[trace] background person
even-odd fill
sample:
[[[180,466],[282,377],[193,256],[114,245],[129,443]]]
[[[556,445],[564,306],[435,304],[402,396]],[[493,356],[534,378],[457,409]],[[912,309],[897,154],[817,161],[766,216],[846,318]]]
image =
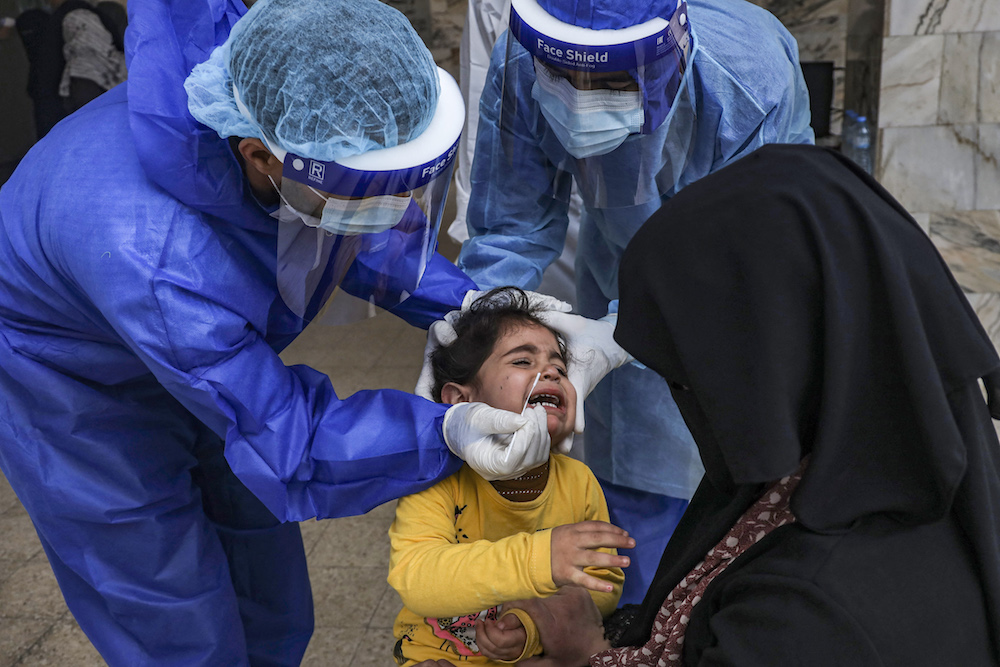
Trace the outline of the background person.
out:
[[[52,14],[38,14],[43,10],[31,10],[18,19],[18,26],[29,61],[29,92],[36,107],[35,117],[37,138],[42,138],[60,120],[126,79],[127,73],[124,45],[124,28],[111,13],[84,0],[47,0]]]
[[[514,0],[511,9],[511,30],[497,41],[482,99],[468,216],[471,238],[463,247],[457,264],[483,289],[510,284],[535,290],[546,267],[563,251],[572,185],[579,190],[584,206],[576,257],[577,312],[594,319],[615,311],[618,296],[617,273],[625,246],[639,227],[666,200],[691,183],[767,143],[812,143],[809,106],[794,39],[771,14],[744,1]],[[637,541],[622,602],[640,602],[666,542],[703,474],[694,444],[666,388],[656,374],[627,363],[613,372],[588,398],[585,458],[605,489],[613,523],[626,529]]]
[[[479,119],[479,107],[484,85],[487,80],[493,47],[500,35],[506,31],[509,21],[510,0],[468,0],[466,14],[460,43],[459,60],[460,72],[459,81],[466,107],[466,121],[460,142],[454,182],[456,206],[456,216],[448,228],[448,235],[460,245],[470,238],[466,217],[471,188],[471,176]],[[542,293],[553,296],[576,307],[576,295],[574,275],[575,254],[582,206],[579,195],[573,190],[569,203],[567,232],[562,251],[558,258],[546,268],[537,290]],[[573,456],[582,460],[582,437],[578,435],[573,442]]]
[[[58,94],[58,79],[48,78],[43,82],[42,71],[46,66],[42,62],[45,58],[45,44],[47,40],[47,30],[51,17],[50,12],[42,8],[34,7],[21,12],[16,19],[15,27],[24,48],[28,63],[27,92],[32,102],[32,112],[37,137],[40,138],[60,120],[65,116],[65,108]],[[57,65],[50,65],[49,72],[54,72]]]
[[[572,593],[523,604],[537,624],[547,657],[535,665],[774,665],[994,665],[1000,660],[1000,450],[990,413],[1000,416],[997,387],[1000,359],[964,295],[927,235],[894,199],[859,167],[834,151],[810,147],[768,146],[678,194],[638,232],[623,257],[617,340],[665,379],[698,445],[707,473],[663,556],[661,567],[638,615],[611,648],[586,596]],[[980,377],[989,389],[989,404],[983,399]]]
[[[49,0],[55,7],[52,20],[60,23],[62,36],[62,55],[65,62],[59,84],[59,94],[63,99],[67,115],[74,112],[101,94],[119,84],[127,78],[124,49],[124,31],[121,25],[102,8],[90,5],[82,0]]]

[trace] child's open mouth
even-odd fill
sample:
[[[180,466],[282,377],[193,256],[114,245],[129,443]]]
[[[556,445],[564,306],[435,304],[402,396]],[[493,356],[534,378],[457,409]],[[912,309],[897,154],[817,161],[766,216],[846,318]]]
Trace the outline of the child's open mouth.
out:
[[[543,391],[532,395],[528,401],[529,405],[541,405],[548,410],[562,410],[563,399],[561,394]]]

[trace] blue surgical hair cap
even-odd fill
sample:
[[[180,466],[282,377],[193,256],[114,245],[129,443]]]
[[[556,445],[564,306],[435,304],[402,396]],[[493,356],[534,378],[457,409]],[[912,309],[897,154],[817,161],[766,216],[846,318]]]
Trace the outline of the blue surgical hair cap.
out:
[[[189,110],[195,119],[217,131],[221,137],[262,137],[290,152],[326,162],[375,149],[391,147],[416,137],[428,126],[436,108],[439,91],[437,68],[430,54],[403,14],[377,0],[259,0],[235,25],[225,43],[215,49],[207,61],[196,66],[185,82]],[[253,119],[246,119],[236,106],[233,85]]]
[[[538,0],[539,6],[550,15],[565,23],[588,29],[620,29],[641,24],[658,17],[669,18],[678,6],[678,0]]]

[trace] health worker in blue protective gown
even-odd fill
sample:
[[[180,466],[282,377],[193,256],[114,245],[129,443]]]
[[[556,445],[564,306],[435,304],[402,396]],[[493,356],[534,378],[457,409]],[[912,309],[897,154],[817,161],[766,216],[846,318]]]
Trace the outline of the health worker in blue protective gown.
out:
[[[794,40],[771,14],[742,0],[512,0],[510,29],[496,45],[482,99],[468,216],[470,239],[464,245],[457,264],[483,289],[508,284],[535,289],[546,267],[561,254],[566,233],[568,197],[574,180],[584,203],[575,267],[578,309],[589,319],[616,312],[618,267],[625,246],[646,219],[681,188],[768,143],[812,143],[808,98]],[[669,536],[704,472],[697,451],[661,377],[633,364],[625,364],[598,385],[586,402],[585,459],[603,484],[613,521],[637,539],[621,602],[640,602]],[[609,327],[614,315],[598,326]]]
[[[517,476],[549,456],[544,408],[514,414],[473,403],[450,407],[397,391],[363,391],[341,399],[325,375],[305,366],[285,367],[277,354],[320,314],[336,319],[341,298],[380,305],[415,325],[427,326],[461,304],[474,283],[433,250],[464,111],[457,85],[433,60],[403,15],[376,0],[260,0],[249,11],[237,0],[146,0],[130,5],[129,80],[63,121],[28,153],[0,194],[0,466],[31,517],[70,609],[109,665],[298,665],[313,630],[312,601],[298,520],[363,513],[390,499],[421,490],[457,470],[463,459],[490,480]]]

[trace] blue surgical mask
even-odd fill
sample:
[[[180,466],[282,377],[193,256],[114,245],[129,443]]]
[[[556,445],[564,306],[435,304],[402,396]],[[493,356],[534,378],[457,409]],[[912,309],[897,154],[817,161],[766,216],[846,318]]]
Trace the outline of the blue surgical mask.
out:
[[[536,81],[532,88],[532,97],[538,101],[542,114],[563,146],[569,154],[578,159],[607,154],[619,147],[629,135],[640,132],[644,119],[641,92],[603,89],[589,90],[578,90],[566,79],[551,72],[535,60]]]

